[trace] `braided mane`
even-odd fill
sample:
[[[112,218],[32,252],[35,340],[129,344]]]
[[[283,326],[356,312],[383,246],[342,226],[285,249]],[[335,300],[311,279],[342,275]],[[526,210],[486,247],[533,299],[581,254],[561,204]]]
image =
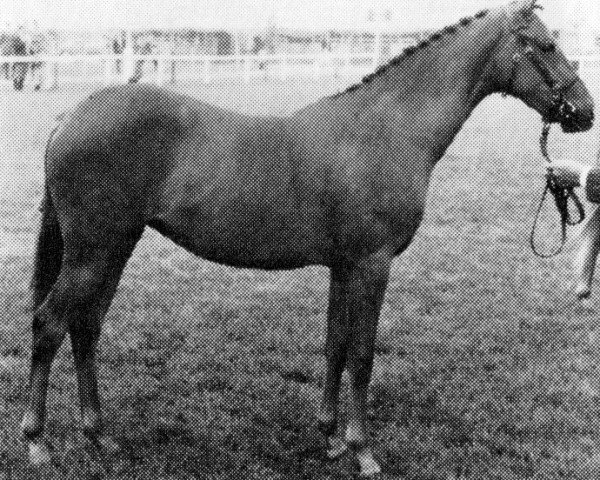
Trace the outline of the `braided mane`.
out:
[[[485,9],[470,17],[464,17],[456,24],[447,26],[440,30],[432,34],[426,39],[413,46],[406,47],[402,53],[393,58],[387,63],[381,66],[374,72],[364,77],[361,82],[350,86],[345,90],[337,94],[339,95],[348,92],[354,91],[366,84],[379,77],[391,68],[400,64],[407,58],[411,56],[416,52],[423,49],[445,37],[456,33],[460,27],[465,27],[471,24],[474,20],[483,18],[488,14],[489,10]]]

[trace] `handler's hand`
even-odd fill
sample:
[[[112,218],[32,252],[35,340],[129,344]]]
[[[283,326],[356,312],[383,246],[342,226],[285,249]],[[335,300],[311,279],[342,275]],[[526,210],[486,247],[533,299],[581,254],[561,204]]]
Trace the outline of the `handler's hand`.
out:
[[[549,166],[553,169],[558,185],[564,188],[576,187],[582,184],[580,178],[582,172],[586,169],[586,166],[577,162],[568,160],[561,160],[557,161],[553,161]]]

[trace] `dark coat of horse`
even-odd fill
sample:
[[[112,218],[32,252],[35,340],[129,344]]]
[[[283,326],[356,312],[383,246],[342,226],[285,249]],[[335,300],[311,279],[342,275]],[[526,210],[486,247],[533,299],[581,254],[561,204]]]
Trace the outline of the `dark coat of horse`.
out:
[[[0,55],[5,56],[25,56],[29,55],[26,44],[20,36],[13,34],[8,34],[4,33],[0,35]],[[28,64],[24,62],[17,62],[12,64],[4,63],[2,65],[3,74],[6,79],[12,80],[14,89],[17,90],[22,90],[28,69]]]
[[[264,118],[238,114],[172,92],[148,86],[128,85],[108,88],[91,95],[72,111],[53,134],[46,152],[46,191],[33,285],[34,294],[33,339],[30,400],[22,424],[33,462],[48,460],[48,451],[42,439],[48,378],[54,355],[69,331],[76,365],[84,431],[102,446],[111,444],[102,432],[95,363],[95,350],[103,318],[111,302],[124,267],[144,229],[150,226],[200,257],[239,268],[289,269],[318,264],[331,268],[326,348],[326,378],[318,419],[332,457],[352,446],[364,475],[380,471],[367,443],[366,406],[378,319],[392,260],[408,246],[421,220],[431,172],[480,100],[493,93],[507,91],[568,131],[588,130],[593,123],[593,100],[534,11],[534,1],[521,1],[504,8],[481,13],[431,36],[430,40],[410,49],[347,91],[325,98],[289,116]],[[341,374],[346,368],[349,375],[350,399],[345,442],[336,434]],[[556,93],[559,85],[569,85],[562,92],[558,109]]]

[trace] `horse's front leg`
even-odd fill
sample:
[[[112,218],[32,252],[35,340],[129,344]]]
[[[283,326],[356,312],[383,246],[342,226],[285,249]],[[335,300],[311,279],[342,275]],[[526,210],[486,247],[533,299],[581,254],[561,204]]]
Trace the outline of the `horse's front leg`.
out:
[[[380,467],[374,458],[368,440],[366,421],[368,386],[370,382],[373,364],[374,350],[378,321],[383,299],[387,285],[392,255],[380,253],[365,260],[352,271],[349,281],[348,311],[351,327],[347,357],[347,369],[349,374],[350,388],[350,399],[346,437],[346,441],[355,453],[360,466],[360,475],[369,476],[380,472]]]
[[[342,449],[334,437],[337,415],[337,405],[340,377],[345,364],[349,373],[350,381],[350,406],[346,436],[346,441],[355,453],[360,466],[360,474],[366,476],[380,472],[380,467],[373,457],[368,441],[366,425],[366,409],[368,386],[370,381],[373,362],[374,346],[379,315],[387,283],[392,257],[388,252],[381,252],[352,264],[332,268],[332,276],[327,345],[328,368],[320,419],[322,425],[330,427],[325,432],[328,436],[330,452]]]
[[[337,435],[339,394],[342,375],[345,365],[350,328],[347,305],[348,291],[346,285],[345,273],[337,268],[331,268],[328,312],[327,319],[327,336],[325,349],[326,363],[326,375],[321,404],[318,416],[319,428],[326,438],[327,448],[327,456],[331,459],[337,458],[347,450],[346,444]]]

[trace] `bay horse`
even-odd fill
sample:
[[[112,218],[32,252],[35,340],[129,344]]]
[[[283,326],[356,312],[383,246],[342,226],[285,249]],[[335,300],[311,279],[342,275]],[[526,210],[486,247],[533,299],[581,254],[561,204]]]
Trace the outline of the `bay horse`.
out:
[[[147,225],[202,258],[236,267],[263,269],[293,269],[315,264],[330,267],[330,287],[327,323],[325,383],[317,419],[331,458],[351,447],[363,476],[381,471],[369,445],[366,423],[367,394],[371,376],[378,319],[393,259],[407,248],[422,219],[429,179],[435,166],[476,106],[488,95],[501,91],[519,99],[568,132],[588,130],[593,124],[594,101],[538,16],[534,0],[522,0],[460,20],[400,55],[357,84],[284,117],[245,116],[158,88],[140,85],[113,86],[94,93],[68,114],[49,139],[45,161],[45,194],[33,279],[33,338],[29,398],[22,425],[32,463],[49,461],[49,448],[42,438],[49,372],[56,353],[66,335],[70,334],[78,383],[83,430],[99,447],[112,448],[115,444],[103,433],[94,354],[103,321],[124,267]],[[350,401],[345,439],[337,434],[339,385],[345,368],[349,375]]]

